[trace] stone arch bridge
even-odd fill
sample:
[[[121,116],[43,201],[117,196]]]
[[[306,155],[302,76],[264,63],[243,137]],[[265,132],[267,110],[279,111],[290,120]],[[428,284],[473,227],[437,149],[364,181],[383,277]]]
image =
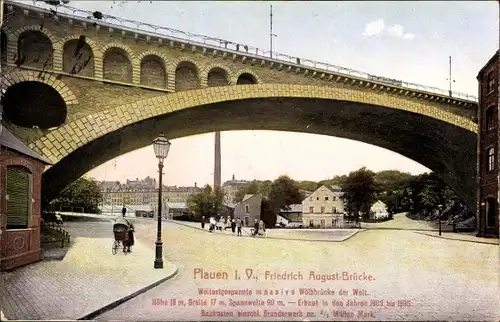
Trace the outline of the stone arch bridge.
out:
[[[160,131],[172,138],[217,131],[262,129],[314,133],[358,140],[392,150],[416,161],[436,172],[473,208],[475,204],[476,140],[477,125],[476,120],[477,103],[471,99],[448,96],[430,91],[409,88],[402,83],[372,78],[363,78],[302,65],[251,54],[128,29],[76,16],[53,12],[22,4],[7,2],[4,9],[1,53],[3,70],[2,81],[4,125],[38,152],[55,164],[44,173],[44,194],[49,200],[68,184],[93,168],[117,156],[148,145]]]

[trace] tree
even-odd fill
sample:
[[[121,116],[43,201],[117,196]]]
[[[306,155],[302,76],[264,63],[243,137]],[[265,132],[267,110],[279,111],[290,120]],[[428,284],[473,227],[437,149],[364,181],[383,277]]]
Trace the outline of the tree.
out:
[[[270,190],[270,187],[272,182],[268,180],[264,181],[254,180],[250,183],[250,185],[244,188],[240,188],[236,193],[233,202],[237,203],[242,201],[244,196],[247,194],[261,194],[264,199],[268,198]]]
[[[269,200],[263,199],[261,205],[261,220],[263,220],[266,226],[266,227],[270,228],[275,227],[277,220],[277,216],[273,211],[270,206]]]
[[[347,207],[346,208],[353,212],[357,222],[359,218],[358,213],[360,212],[365,216],[369,214],[370,208],[374,201],[377,191],[377,187],[374,178],[376,174],[364,167],[349,174],[344,181],[341,186],[344,193],[342,197]]]
[[[321,185],[317,182],[311,181],[299,181],[297,182],[296,183],[297,187],[302,190],[313,192],[318,189]]]
[[[88,178],[81,177],[61,191],[58,197],[52,201],[52,205],[66,207],[83,207],[85,212],[90,213],[100,213],[98,206],[102,199],[102,193],[96,181],[92,178],[86,179]]]
[[[331,179],[323,180],[317,183],[319,188],[321,185],[325,185],[330,186],[335,185],[342,186],[343,182],[346,180],[347,176],[345,175],[340,175],[342,176],[336,175]]]
[[[374,178],[379,190],[377,197],[387,205],[389,213],[391,214],[408,210],[408,206],[405,202],[405,188],[412,179],[413,177],[410,173],[405,173],[395,170],[386,170],[376,173]]]
[[[289,205],[301,203],[304,198],[297,186],[296,182],[289,177],[284,175],[279,177],[271,184],[268,198],[270,210],[277,215],[280,209],[289,209]]]
[[[213,190],[208,184],[198,193],[189,196],[187,200],[188,209],[192,219],[196,220],[200,220],[202,216],[209,217],[215,217],[219,215],[222,210],[223,204],[223,198],[224,196],[222,190],[218,189]]]

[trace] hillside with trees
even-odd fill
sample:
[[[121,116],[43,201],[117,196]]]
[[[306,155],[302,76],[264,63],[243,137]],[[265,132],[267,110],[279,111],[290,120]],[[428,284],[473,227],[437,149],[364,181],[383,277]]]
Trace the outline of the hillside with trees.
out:
[[[305,197],[304,191],[313,192],[322,185],[336,185],[341,187],[344,193],[345,208],[351,219],[357,221],[359,217],[353,214],[361,212],[363,220],[368,220],[370,216],[370,207],[375,201],[380,200],[386,204],[391,217],[395,213],[407,212],[410,218],[422,220],[437,220],[436,210],[439,205],[443,205],[443,220],[454,221],[461,221],[473,217],[473,213],[469,211],[452,190],[433,173],[426,173],[418,175],[413,175],[395,170],[388,170],[374,172],[364,167],[348,174],[339,176],[317,182],[313,181],[296,181],[288,176],[283,175],[272,181],[268,180],[263,181],[255,180],[248,186],[237,191],[234,203],[241,202],[245,194],[261,194],[263,199],[262,208],[262,216],[268,227],[274,227],[279,209],[288,209],[291,204],[300,204]],[[199,221],[202,216],[208,217],[222,214],[225,210],[222,191],[213,191],[211,187],[207,185],[200,193],[189,196],[188,205],[191,220]]]
[[[312,192],[322,185],[339,185],[345,193],[346,210],[351,214],[359,210],[367,218],[370,207],[376,200],[380,200],[386,204],[390,214],[407,212],[410,218],[424,220],[434,220],[438,218],[435,211],[439,205],[443,205],[443,219],[450,222],[461,221],[471,218],[473,214],[450,188],[434,173],[425,173],[418,175],[414,175],[396,170],[387,170],[376,172],[363,168],[344,175],[338,175],[331,178],[317,182],[313,181],[295,181],[288,176],[286,181],[289,186],[294,186],[298,189]],[[241,189],[237,192],[235,203],[240,202],[245,194],[261,194],[265,200],[269,200],[276,197],[271,194],[272,186],[278,182],[253,180],[247,188]],[[274,212],[294,203],[301,203],[295,195],[275,204],[283,206],[280,208],[273,207]],[[281,200],[286,199],[282,195]]]

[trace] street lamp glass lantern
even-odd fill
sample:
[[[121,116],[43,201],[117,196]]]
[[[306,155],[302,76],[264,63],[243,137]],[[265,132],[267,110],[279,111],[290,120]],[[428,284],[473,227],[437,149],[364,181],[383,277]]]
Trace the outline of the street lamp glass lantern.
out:
[[[168,154],[170,147],[171,144],[167,138],[165,138],[163,134],[160,134],[153,142],[154,153],[158,159],[162,160],[166,158]]]

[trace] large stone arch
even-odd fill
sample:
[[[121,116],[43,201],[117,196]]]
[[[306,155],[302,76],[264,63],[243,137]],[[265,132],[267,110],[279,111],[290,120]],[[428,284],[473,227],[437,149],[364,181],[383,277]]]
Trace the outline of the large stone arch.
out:
[[[388,149],[396,147],[393,151],[409,157],[435,171],[473,208],[475,202],[473,190],[475,186],[475,151],[477,124],[466,118],[446,111],[427,101],[379,92],[362,92],[358,89],[341,89],[306,85],[258,84],[207,88],[183,92],[172,93],[106,110],[64,125],[32,143],[31,147],[51,160],[55,165],[43,175],[48,198],[68,184],[94,167],[119,155],[150,144],[157,131],[167,129],[171,138],[217,131],[260,129],[292,131],[330,135],[362,141]],[[321,110],[315,109],[316,104],[325,102],[331,104]],[[294,117],[301,113],[299,119],[284,123],[287,117]],[[106,155],[90,151],[111,151]],[[341,119],[348,114],[351,119]],[[111,115],[120,116],[111,119]]]
[[[93,73],[92,77],[102,78],[102,62],[103,54],[99,46],[95,41],[88,37],[85,37],[85,42],[90,48],[92,54],[93,64]],[[65,45],[70,41],[77,40],[82,36],[79,34],[72,34],[61,39],[57,44],[54,50],[60,55],[55,55],[54,68],[56,70],[63,70],[64,51]]]
[[[103,79],[105,70],[104,66],[107,53],[111,50],[116,49],[120,50],[125,53],[126,57],[130,63],[132,71],[131,70],[132,76],[132,83],[137,84],[140,82],[139,76],[140,74],[140,65],[138,61],[137,57],[133,51],[127,46],[123,44],[117,43],[109,43],[101,49],[103,57]]]
[[[145,83],[150,83],[155,87],[166,88],[168,84],[168,58],[160,52],[153,50],[143,51],[137,58],[140,66],[140,83],[146,85],[150,85]],[[148,57],[154,57],[159,61],[157,62],[161,65],[162,71],[166,74],[162,77],[156,76],[154,80],[149,78],[149,82],[146,82],[144,78],[145,74],[144,67],[144,59]],[[161,80],[163,84],[160,84],[160,78]]]
[[[43,64],[45,60],[49,60],[51,66],[46,68],[51,70],[54,65],[54,49],[58,42],[58,38],[45,29],[44,29],[39,25],[31,25],[29,26],[25,26],[13,31],[7,29],[7,32],[13,33],[9,37],[9,51],[9,59],[13,64],[18,58],[19,46],[19,40],[20,36],[27,32],[35,32],[40,33],[47,38],[50,42],[51,46],[50,53],[45,53],[43,58],[41,64]]]
[[[7,88],[18,83],[29,81],[35,81],[43,83],[48,85],[52,87],[59,93],[67,106],[70,105],[78,104],[78,100],[76,96],[70,88],[63,82],[52,75],[48,74],[40,75],[40,72],[24,70],[17,70],[6,74],[2,76],[1,82],[3,88]]]

